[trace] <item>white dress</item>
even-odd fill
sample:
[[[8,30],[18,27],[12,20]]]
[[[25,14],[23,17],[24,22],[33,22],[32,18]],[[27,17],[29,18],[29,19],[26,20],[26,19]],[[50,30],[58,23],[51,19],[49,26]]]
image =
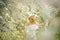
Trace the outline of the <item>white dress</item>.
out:
[[[38,25],[37,24],[33,24],[31,25],[27,25],[26,28],[27,32],[28,30],[27,35],[27,40],[36,40],[36,29],[38,29]]]

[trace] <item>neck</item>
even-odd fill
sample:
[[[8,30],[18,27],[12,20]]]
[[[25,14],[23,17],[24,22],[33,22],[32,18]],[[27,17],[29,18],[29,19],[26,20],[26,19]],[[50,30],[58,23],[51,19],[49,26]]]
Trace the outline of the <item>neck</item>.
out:
[[[37,22],[29,22],[29,24],[35,24]]]

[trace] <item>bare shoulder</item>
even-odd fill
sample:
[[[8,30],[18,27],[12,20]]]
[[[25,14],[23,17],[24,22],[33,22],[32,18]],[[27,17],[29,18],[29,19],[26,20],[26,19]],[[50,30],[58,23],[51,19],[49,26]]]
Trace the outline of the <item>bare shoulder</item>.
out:
[[[36,25],[38,25],[40,24],[36,22]]]

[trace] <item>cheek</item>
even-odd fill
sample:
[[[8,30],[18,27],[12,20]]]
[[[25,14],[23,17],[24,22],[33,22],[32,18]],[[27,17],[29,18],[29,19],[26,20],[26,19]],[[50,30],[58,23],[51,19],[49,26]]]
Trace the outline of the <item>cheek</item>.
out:
[[[28,21],[32,22],[34,20],[31,19]]]

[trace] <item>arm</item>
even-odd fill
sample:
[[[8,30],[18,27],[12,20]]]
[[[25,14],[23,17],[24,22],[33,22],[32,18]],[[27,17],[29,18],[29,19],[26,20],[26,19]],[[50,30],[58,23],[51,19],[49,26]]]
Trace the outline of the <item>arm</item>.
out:
[[[28,32],[27,27],[28,27],[26,23],[25,28],[25,32]]]
[[[47,19],[44,24],[46,25],[43,26],[48,26],[49,21]]]

